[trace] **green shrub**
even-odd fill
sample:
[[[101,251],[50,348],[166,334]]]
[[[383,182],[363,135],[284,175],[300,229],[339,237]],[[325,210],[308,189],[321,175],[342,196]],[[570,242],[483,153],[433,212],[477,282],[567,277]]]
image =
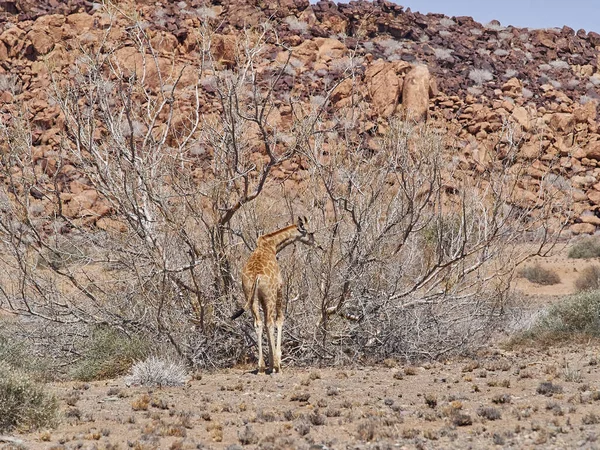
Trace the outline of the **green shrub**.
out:
[[[72,372],[73,378],[82,381],[89,381],[113,378],[126,374],[135,362],[146,358],[149,354],[150,347],[148,341],[139,336],[128,336],[117,330],[106,327],[100,327],[95,329],[84,344],[84,356],[76,365]]]
[[[560,279],[557,274],[553,270],[544,268],[541,265],[537,264],[536,265],[523,268],[519,271],[519,275],[525,278],[529,281],[536,284],[545,285],[552,285],[560,283]]]
[[[0,432],[7,432],[17,428],[21,430],[30,430],[42,427],[50,427],[56,425],[58,414],[58,402],[55,397],[46,393],[43,387],[32,381],[26,373],[18,369],[11,368],[8,364],[0,362]]]
[[[547,345],[577,340],[583,338],[600,337],[600,290],[592,290],[578,293],[568,297],[562,301],[551,306],[546,314],[538,320],[530,330],[513,338],[512,343],[517,344],[531,341]]]
[[[40,358],[33,355],[31,351],[23,341],[21,337],[12,333],[5,327],[0,327],[0,364],[6,364],[14,369],[19,369],[27,373],[38,381],[42,380],[47,381],[53,378],[54,373],[50,368],[48,359]]]
[[[575,281],[575,286],[577,291],[581,291],[594,290],[600,289],[600,266],[596,265],[592,265],[583,269],[578,277]]]
[[[596,237],[584,237],[574,244],[570,249],[568,253],[568,257],[576,259],[587,259],[591,258],[600,257],[600,240]]]

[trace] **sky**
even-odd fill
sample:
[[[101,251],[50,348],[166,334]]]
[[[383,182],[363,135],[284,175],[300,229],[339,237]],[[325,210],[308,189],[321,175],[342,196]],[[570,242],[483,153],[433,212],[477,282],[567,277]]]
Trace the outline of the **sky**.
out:
[[[541,28],[560,27],[567,25],[576,31],[582,28],[588,31],[595,31],[600,33],[600,0],[392,0],[406,8],[410,7],[413,12],[418,11],[425,14],[429,12],[442,13],[448,16],[471,16],[478,22],[485,24],[496,18],[504,26],[512,25],[518,27]]]

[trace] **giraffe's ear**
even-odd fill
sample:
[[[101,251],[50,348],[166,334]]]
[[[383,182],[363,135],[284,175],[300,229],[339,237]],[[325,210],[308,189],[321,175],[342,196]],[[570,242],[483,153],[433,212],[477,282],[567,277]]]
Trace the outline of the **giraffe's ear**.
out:
[[[299,230],[303,232],[306,232],[305,226],[306,220],[306,218],[304,217],[299,216],[297,225]]]

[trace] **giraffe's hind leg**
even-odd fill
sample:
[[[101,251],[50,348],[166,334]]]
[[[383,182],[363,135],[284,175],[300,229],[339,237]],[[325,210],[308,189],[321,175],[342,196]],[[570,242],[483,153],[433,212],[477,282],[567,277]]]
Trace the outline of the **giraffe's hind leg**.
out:
[[[276,315],[277,339],[276,343],[275,358],[274,370],[277,372],[281,372],[281,364],[282,352],[281,348],[282,340],[282,329],[284,320],[283,305],[283,296],[282,289],[280,286],[277,292]]]
[[[262,374],[265,370],[265,364],[263,354],[262,342],[263,326],[263,322],[260,317],[259,302],[256,296],[256,292],[254,292],[251,304],[251,309],[254,320],[254,325],[257,337],[258,355],[258,372]]]
[[[275,365],[275,353],[276,349],[275,347],[274,324],[275,312],[272,303],[270,307],[265,310],[265,318],[267,334],[269,353],[269,368],[271,373],[273,373]]]

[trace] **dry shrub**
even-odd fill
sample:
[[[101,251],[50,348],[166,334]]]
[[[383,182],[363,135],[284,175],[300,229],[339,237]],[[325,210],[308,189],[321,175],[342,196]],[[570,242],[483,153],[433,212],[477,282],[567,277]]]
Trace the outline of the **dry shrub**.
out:
[[[477,409],[477,415],[485,419],[490,420],[497,420],[501,418],[501,414],[499,410],[496,408],[487,406],[483,406]]]
[[[525,344],[542,345],[561,344],[579,340],[583,338],[600,337],[600,289],[591,291],[585,291],[569,296],[549,307],[546,311],[533,325],[529,330],[519,333],[511,339],[511,344]]]
[[[518,244],[531,238],[543,254],[555,235],[547,233],[552,212],[569,210],[561,187],[545,181],[537,187],[533,201],[520,195],[519,178],[528,167],[518,162],[518,133],[506,122],[484,175],[458,164],[442,130],[393,119],[378,131],[365,132],[361,98],[343,110],[330,107],[332,89],[311,93],[318,102],[295,107],[283,125],[274,126],[275,114],[286,101],[281,84],[291,63],[271,58],[271,49],[280,42],[274,26],[241,30],[231,63],[225,71],[212,59],[210,45],[212,33],[207,24],[199,29],[200,66],[197,86],[178,84],[190,78],[161,72],[151,57],[135,76],[124,75],[111,54],[82,42],[67,79],[57,73],[50,93],[65,125],[56,150],[62,168],[41,175],[31,139],[36,134],[25,110],[0,123],[1,169],[0,204],[0,277],[8,281],[0,292],[0,307],[20,316],[34,331],[36,342],[58,358],[73,358],[87,344],[71,337],[90,334],[89,324],[119,331],[118,336],[153,336],[153,345],[167,344],[195,367],[223,367],[244,360],[255,343],[249,319],[232,324],[229,318],[241,301],[240,267],[262,233],[287,225],[297,213],[312,215],[322,252],[290,246],[279,256],[285,280],[283,299],[288,300],[284,352],[294,364],[348,364],[359,358],[411,360],[446,357],[479,346],[504,324],[509,284],[517,264],[531,255]],[[103,228],[95,216],[76,220],[64,212],[73,206],[65,196],[57,195],[56,187],[64,184],[67,166],[97,194],[96,203],[103,205]],[[139,356],[137,350],[104,363],[120,347],[108,345],[74,374],[82,380],[122,375]],[[142,55],[156,54],[142,22],[131,22],[124,30]],[[474,70],[469,75],[478,86],[493,78],[490,72]],[[103,5],[121,21],[129,20],[108,1]],[[290,19],[287,25],[302,30],[303,24]],[[390,54],[399,49],[398,42],[388,42]]]
[[[58,402],[56,398],[46,392],[42,385],[38,385],[23,371],[12,368],[0,360],[0,432],[9,432],[17,428],[28,430],[54,426],[58,419]]]
[[[552,285],[560,283],[560,278],[554,270],[545,268],[538,264],[536,265],[523,268],[519,271],[519,275],[532,283],[543,285]]]
[[[554,384],[551,382],[543,382],[538,385],[536,391],[539,395],[540,394],[550,397],[555,394],[559,394],[563,392],[563,390],[562,386]]]
[[[575,286],[578,292],[582,292],[580,291],[596,290],[600,289],[600,266],[596,265],[592,265],[585,268],[581,271],[579,275],[575,281]]]
[[[89,381],[113,378],[126,374],[130,369],[136,360],[142,359],[147,356],[150,346],[149,342],[140,335],[127,336],[117,330],[105,327],[99,327],[91,330],[90,336],[82,342],[82,351],[83,356],[72,371],[72,378],[83,381]]]
[[[600,239],[591,236],[587,236],[582,238],[578,241],[569,249],[568,256],[569,258],[580,259],[588,259],[593,258],[600,257]]]
[[[184,364],[178,361],[174,361],[168,360],[154,356],[137,363],[131,368],[131,373],[126,379],[129,384],[145,386],[159,387],[174,386],[181,386],[186,383],[187,375],[187,370]]]

